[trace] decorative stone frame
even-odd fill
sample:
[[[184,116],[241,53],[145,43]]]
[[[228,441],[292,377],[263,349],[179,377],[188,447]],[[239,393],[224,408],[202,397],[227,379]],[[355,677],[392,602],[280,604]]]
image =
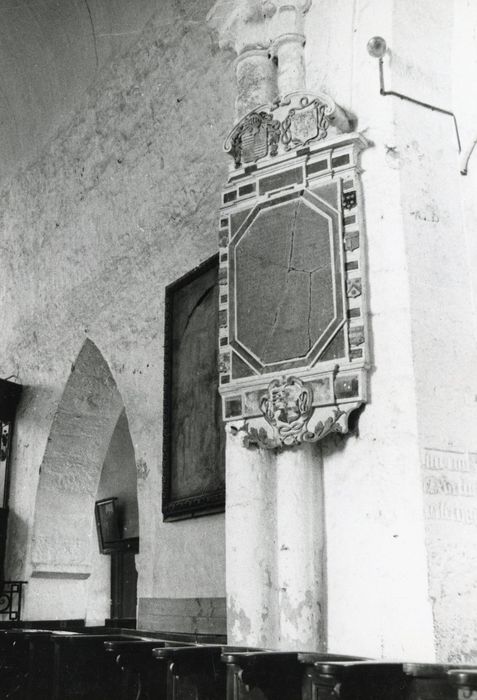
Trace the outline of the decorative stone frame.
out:
[[[366,401],[368,360],[364,228],[359,171],[359,152],[368,145],[361,135],[349,132],[350,125],[344,113],[327,96],[296,93],[269,107],[258,107],[238,122],[225,142],[225,150],[235,159],[223,194],[219,234],[220,251],[219,336],[220,393],[223,399],[223,418],[232,428],[243,432],[246,445],[276,448],[320,440],[332,431],[347,432],[349,414]],[[306,301],[289,291],[289,279],[294,287],[306,290]],[[307,315],[309,327],[303,332],[303,320]],[[304,262],[300,270],[292,256]],[[298,279],[300,273],[308,274],[308,280]],[[296,235],[302,247],[294,249]],[[281,280],[285,289],[281,298]]]

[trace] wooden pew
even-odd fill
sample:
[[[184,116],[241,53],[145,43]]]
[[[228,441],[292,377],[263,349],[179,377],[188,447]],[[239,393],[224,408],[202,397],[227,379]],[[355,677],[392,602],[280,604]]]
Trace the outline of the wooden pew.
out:
[[[82,658],[88,658],[87,653],[73,662],[66,651],[68,642],[63,645],[57,641],[63,637],[70,640],[80,635],[71,631],[12,628],[0,630],[0,700],[7,697],[16,700],[49,700],[53,697],[62,697],[64,692],[68,692],[81,674],[81,667],[86,665],[84,678],[78,682],[78,693],[73,693],[73,697],[87,696],[88,674],[93,677],[103,664],[102,660],[104,639],[124,639],[123,630],[114,630],[115,635],[105,634],[105,627],[89,628],[93,633],[82,637],[93,636],[97,642],[92,645],[101,651],[91,665],[83,664]],[[107,673],[113,665],[113,675],[120,678],[120,673],[109,656],[103,661]],[[65,689],[64,675],[72,674]],[[75,649],[82,649],[86,644],[77,642]],[[153,646],[158,646],[161,642],[155,641]],[[81,687],[85,684],[84,693]],[[86,642],[87,647],[92,646]]]
[[[340,662],[344,663],[360,661],[369,661],[369,658],[321,652],[298,652],[298,660],[302,666],[303,670],[302,677],[302,694],[303,700],[308,700],[317,696],[317,689],[321,684],[321,692],[323,692],[326,679],[320,679],[320,673],[318,669],[318,664],[333,662]]]
[[[153,657],[152,653],[155,648],[159,648],[169,643],[161,640],[148,641],[140,640],[122,640],[120,641],[108,641],[104,643],[106,653],[113,657],[123,673],[122,693],[121,700],[132,698],[136,700],[160,700],[166,697],[167,683],[167,668],[161,669]]]
[[[124,677],[112,654],[105,652],[104,642],[136,640],[151,641],[151,640],[125,633],[109,634],[97,633],[93,634],[63,635],[52,634],[53,654],[54,661],[53,672],[53,685],[52,700],[103,700],[120,698],[124,691],[123,685]]]
[[[172,638],[166,640],[132,634],[130,630],[113,629],[100,626],[84,629],[83,633],[53,630],[31,630],[21,629],[0,631],[0,664],[3,660],[3,668],[0,674],[0,700],[5,697],[21,700],[70,700],[83,698],[87,700],[105,700],[109,697],[120,700],[132,700],[138,696],[138,692],[142,687],[141,698],[166,698],[168,686],[176,684],[175,697],[192,680],[202,687],[208,686],[210,693],[214,694],[216,675],[210,675],[210,653],[204,652],[207,647],[198,646],[192,642],[172,640],[175,635],[165,635]],[[178,651],[187,646],[200,650],[184,666],[180,668],[181,657],[174,653],[167,653],[162,660],[153,657],[152,650],[166,646]],[[213,645],[213,654],[225,680],[225,671],[219,663],[221,647]],[[168,668],[174,659],[177,663],[176,671],[179,675],[172,679]],[[220,691],[218,697],[222,700],[226,695]],[[115,663],[118,657],[121,665]]]
[[[20,628],[0,630],[0,698],[6,697],[18,700],[50,700],[52,691],[53,654],[50,641],[52,633],[61,634],[61,632],[51,630],[31,629]]]
[[[167,700],[225,700],[226,692],[226,670],[221,661],[222,646],[218,645],[195,645],[191,646],[166,646],[154,649],[152,653],[155,661],[159,666],[161,678],[166,678],[166,696]],[[162,696],[158,696],[158,700],[162,700]]]
[[[448,682],[453,690],[453,700],[468,699],[477,691],[477,667],[470,668],[468,667],[462,667],[458,669],[451,669],[447,671]]]
[[[118,653],[117,662],[122,668],[137,679],[138,700],[180,700],[192,697],[197,700],[225,700],[227,669],[220,659],[224,649],[223,645],[177,642],[169,638],[160,644],[152,642],[110,642],[105,645],[111,653]],[[247,651],[244,647],[240,651]]]
[[[28,642],[25,636],[17,630],[13,629],[4,629],[0,631],[0,699],[7,698],[12,698],[22,700],[25,696],[25,688],[28,677]]]
[[[412,700],[454,700],[454,690],[447,675],[447,671],[451,666],[427,663],[426,664],[404,663],[404,671],[409,679],[409,686],[408,697]]]
[[[309,676],[304,683],[302,700],[311,700],[315,698],[322,700],[407,700],[408,694],[408,679],[404,672],[402,663],[357,660],[355,661],[316,661],[311,669],[308,665]]]
[[[243,700],[250,698],[264,700],[301,700],[303,693],[303,697],[316,699],[314,682],[315,678],[315,664],[320,661],[340,661],[363,660],[358,657],[354,657],[323,653],[310,653],[284,652],[261,650],[235,650],[227,649],[222,655],[222,660],[227,666],[227,700]]]
[[[300,654],[301,659],[307,666],[306,680],[303,687],[302,700],[334,698],[340,697],[349,700],[456,700],[456,683],[463,684],[461,673],[465,667],[457,665],[430,663],[394,663],[369,660],[325,663],[317,659],[311,667],[310,662],[316,654]]]
[[[222,660],[227,668],[227,700],[297,700],[301,700],[301,685],[302,669],[296,652],[280,652],[261,650],[251,650],[245,651],[224,649]]]

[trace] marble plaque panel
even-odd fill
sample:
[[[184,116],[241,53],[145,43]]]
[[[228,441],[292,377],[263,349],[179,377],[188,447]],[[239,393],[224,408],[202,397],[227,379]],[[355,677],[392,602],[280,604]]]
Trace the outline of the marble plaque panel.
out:
[[[336,289],[333,255],[333,222],[329,215],[309,205],[302,197],[259,212],[237,244],[235,254],[237,340],[265,365],[306,357],[312,348],[334,321],[336,314],[335,301]]]
[[[222,206],[222,216],[229,221],[228,259],[221,258],[223,288],[220,288],[219,347],[230,352],[230,367],[222,362],[219,390],[224,402],[223,416],[241,434],[244,446],[275,449],[323,439],[330,431],[347,432],[348,415],[366,400],[368,361],[366,295],[366,261],[363,255],[361,237],[365,235],[359,192],[359,152],[369,144],[360,134],[346,132],[341,140],[329,124],[311,138],[297,139],[298,131],[308,134],[309,98],[304,96],[299,102],[300,122],[293,120],[293,110],[288,108],[281,132],[273,131],[269,153],[251,167],[242,167],[239,137],[248,117],[232,130],[224,148],[234,157],[226,192],[237,192],[237,199]],[[302,387],[290,413],[282,411],[283,396],[293,391],[289,387]],[[275,104],[270,112],[256,115],[280,123],[278,108]],[[306,147],[295,148],[304,139]]]

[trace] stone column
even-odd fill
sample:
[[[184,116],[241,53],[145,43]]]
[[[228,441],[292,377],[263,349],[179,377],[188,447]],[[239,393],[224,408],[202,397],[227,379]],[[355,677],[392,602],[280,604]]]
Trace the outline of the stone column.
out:
[[[236,78],[237,84],[236,115],[237,121],[257,106],[273,102],[276,95],[274,69],[274,65],[268,49],[261,47],[245,49],[236,60]]]
[[[281,99],[290,93],[306,89],[305,77],[304,48],[305,43],[304,24],[305,15],[311,4],[311,0],[296,0],[292,3],[281,0],[277,4],[277,11],[271,23],[272,41],[272,49],[277,62],[277,80],[278,94]]]
[[[277,508],[276,491],[277,469],[273,452],[255,449],[248,450],[242,446],[240,437],[228,433],[226,455],[226,578],[228,643],[234,645],[246,645],[262,647],[278,647],[280,619],[278,605],[277,580]]]
[[[261,0],[237,0],[231,3],[226,0],[218,0],[207,15],[207,23],[217,32],[219,45],[222,49],[231,50],[237,55],[236,66],[237,95],[236,102],[236,121],[240,120],[247,113],[260,105],[273,102],[276,97],[276,71],[270,50],[270,19],[276,11],[274,3]]]
[[[261,646],[272,648],[317,650],[326,648],[325,630],[324,543],[324,501],[321,450],[317,445],[304,445],[281,453],[243,446],[240,436],[228,432],[226,458],[226,571],[228,639],[230,644]],[[224,48],[231,48],[237,53],[236,68],[237,89],[236,114],[238,119],[260,105],[273,102],[277,95],[277,78],[280,97],[305,88],[303,23],[310,0],[279,1],[242,0],[232,3],[219,0],[209,14],[209,22],[219,33],[219,43]]]
[[[325,627],[326,617],[323,472],[320,446],[305,445],[277,454],[271,451],[243,447],[239,436],[228,433],[227,441],[226,571],[228,642],[234,645],[247,645],[292,650],[321,650],[326,648]]]
[[[307,444],[276,456],[277,487],[276,496],[277,542],[277,576],[280,632],[278,646],[286,650],[326,650],[326,642],[325,542],[324,519],[323,465],[320,446]]]
[[[236,118],[239,119],[252,109],[262,104],[271,102],[277,98],[299,90],[305,90],[305,74],[303,48],[305,43],[304,26],[305,15],[311,5],[311,0],[237,0],[233,3],[227,3],[227,0],[218,0],[209,13],[208,20],[209,25],[218,32],[219,44],[221,48],[233,50],[238,55],[236,72],[237,84]]]
[[[294,92],[301,90],[305,90],[305,70],[303,49],[304,43],[304,36],[297,33],[288,33],[282,35],[275,40],[274,45],[274,49],[277,60],[277,83],[279,98]]]

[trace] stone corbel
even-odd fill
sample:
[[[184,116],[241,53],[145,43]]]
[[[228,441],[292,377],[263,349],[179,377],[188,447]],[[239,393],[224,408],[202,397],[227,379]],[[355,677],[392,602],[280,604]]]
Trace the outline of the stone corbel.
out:
[[[348,420],[350,413],[360,406],[360,401],[343,404],[337,404],[318,408],[313,406],[313,392],[312,385],[296,377],[291,376],[273,380],[269,385],[267,392],[263,397],[260,404],[261,416],[231,424],[228,430],[233,434],[242,434],[242,442],[244,447],[260,447],[266,449],[280,449],[320,441],[332,433],[344,434],[348,432]]]

